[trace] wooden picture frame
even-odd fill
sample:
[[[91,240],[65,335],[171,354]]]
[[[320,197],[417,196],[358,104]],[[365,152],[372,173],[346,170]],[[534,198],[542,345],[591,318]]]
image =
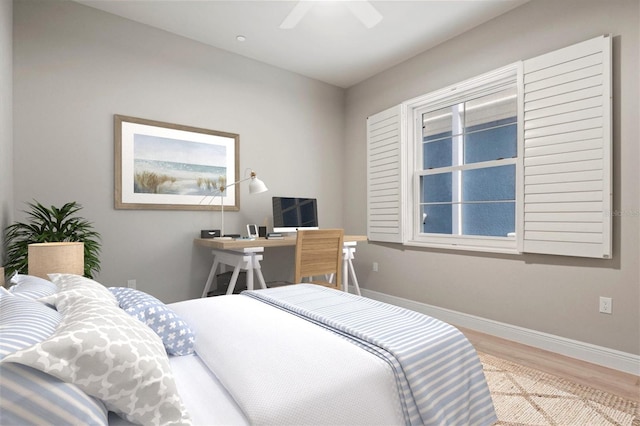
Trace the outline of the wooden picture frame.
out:
[[[235,134],[114,114],[115,164],[115,209],[203,210],[221,210],[221,200],[226,211],[239,211],[239,186],[235,185],[224,192],[224,197],[220,196],[219,186],[239,181],[239,135]]]

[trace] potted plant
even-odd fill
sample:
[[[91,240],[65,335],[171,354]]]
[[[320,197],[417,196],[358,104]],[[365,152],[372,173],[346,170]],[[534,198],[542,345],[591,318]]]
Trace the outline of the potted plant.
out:
[[[92,223],[85,219],[75,214],[82,209],[81,205],[75,202],[69,202],[58,208],[54,206],[48,208],[36,201],[35,203],[27,203],[31,209],[25,212],[28,216],[28,220],[24,222],[18,222],[8,226],[5,230],[5,240],[7,261],[5,267],[7,276],[11,276],[15,272],[26,274],[28,270],[28,245],[33,243],[56,242],[84,242],[84,276],[93,278],[95,273],[100,272],[100,263],[99,254],[101,249],[100,234],[93,229]]]

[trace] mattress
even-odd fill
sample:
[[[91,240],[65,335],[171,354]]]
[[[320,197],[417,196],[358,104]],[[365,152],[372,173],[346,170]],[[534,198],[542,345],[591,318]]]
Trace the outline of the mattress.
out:
[[[172,308],[189,323],[196,333],[196,353],[233,398],[250,424],[296,425],[315,424],[374,425],[405,424],[394,375],[389,365],[377,357],[328,331],[309,322],[246,296],[231,295],[222,297],[193,300],[171,304]]]

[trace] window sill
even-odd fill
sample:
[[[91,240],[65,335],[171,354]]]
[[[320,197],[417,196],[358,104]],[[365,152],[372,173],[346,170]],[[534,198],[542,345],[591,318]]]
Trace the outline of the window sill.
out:
[[[515,247],[515,241],[510,241],[507,243],[513,243],[513,247],[505,246],[495,246],[477,245],[454,243],[456,244],[448,243],[427,242],[418,240],[408,240],[402,245],[416,247],[433,248],[446,250],[469,251],[504,254],[517,255],[523,254]]]

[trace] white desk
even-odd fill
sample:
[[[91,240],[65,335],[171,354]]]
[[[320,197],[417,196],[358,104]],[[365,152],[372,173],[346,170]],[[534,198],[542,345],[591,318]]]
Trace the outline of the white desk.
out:
[[[234,268],[227,292],[227,294],[231,294],[235,287],[240,270],[247,270],[247,290],[254,290],[254,275],[262,289],[267,287],[261,269],[260,262],[263,258],[264,248],[275,247],[296,246],[296,237],[287,237],[283,239],[270,239],[260,238],[253,240],[228,240],[195,238],[194,243],[199,246],[210,248],[214,257],[213,263],[205,285],[202,297],[207,297],[214,279],[218,266],[223,265],[230,265]],[[363,235],[344,235],[342,283],[344,291],[348,292],[349,279],[350,277],[359,296],[360,294],[359,286],[353,265],[353,261],[357,242],[362,241],[367,241],[367,237]]]

